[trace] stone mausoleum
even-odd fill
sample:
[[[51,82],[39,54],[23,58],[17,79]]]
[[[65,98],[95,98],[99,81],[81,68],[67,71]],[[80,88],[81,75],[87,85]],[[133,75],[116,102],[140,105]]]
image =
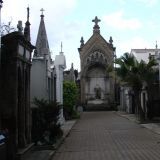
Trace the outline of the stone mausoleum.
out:
[[[22,26],[22,21],[19,21],[18,26],[17,24],[18,31],[13,32],[6,35],[2,37],[1,72],[2,78],[1,76],[0,95],[0,128],[5,131],[6,139],[6,144],[7,160],[14,160],[20,158],[23,153],[27,148],[31,146],[31,119],[30,96],[30,81],[31,59],[31,53],[35,47],[31,44],[30,39],[30,31],[29,12],[29,8],[27,8],[27,21],[25,24],[24,33]]]
[[[98,109],[96,110],[108,109],[114,101],[114,81],[115,83],[113,71],[114,69],[114,62],[113,64],[115,53],[115,48],[113,45],[113,41],[111,36],[108,43],[101,35],[100,32],[100,28],[98,24],[100,21],[96,16],[94,20],[91,21],[95,23],[95,24],[93,28],[93,34],[87,42],[85,44],[82,36],[80,43],[81,42],[80,48],[78,48],[79,53],[80,57],[81,71],[81,102],[85,107],[86,105],[86,109]]]

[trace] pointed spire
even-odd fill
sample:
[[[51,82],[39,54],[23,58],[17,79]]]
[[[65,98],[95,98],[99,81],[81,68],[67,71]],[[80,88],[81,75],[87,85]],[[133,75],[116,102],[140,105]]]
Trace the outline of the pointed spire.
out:
[[[63,55],[63,50],[62,52],[63,46],[62,41],[61,43],[61,48],[60,55]]]
[[[30,34],[30,28],[29,15],[29,5],[27,8],[27,20],[25,24],[24,33],[25,38],[29,41],[31,41]]]
[[[43,56],[47,54],[50,54],[49,46],[48,41],[46,30],[44,20],[44,13],[43,15],[44,10],[43,7],[40,11],[42,12],[40,16],[41,17],[40,22],[38,33],[37,38],[36,44],[37,54],[39,56]]]

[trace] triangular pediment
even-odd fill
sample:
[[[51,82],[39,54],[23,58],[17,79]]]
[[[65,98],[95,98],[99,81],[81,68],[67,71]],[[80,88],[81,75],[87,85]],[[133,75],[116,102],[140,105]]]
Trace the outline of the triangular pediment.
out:
[[[99,33],[94,33],[90,38],[79,50],[81,62],[81,69],[86,68],[84,67],[88,66],[89,62],[93,63],[94,58],[96,63],[102,59],[103,59],[103,62],[99,62],[108,65],[109,67],[113,62],[114,52],[114,48],[112,44],[107,42]]]
[[[110,44],[99,34],[93,34],[90,38],[84,45],[82,48],[84,50],[88,49],[89,46],[94,45],[96,44],[94,43],[101,44],[99,43],[104,43],[106,45],[110,47]]]
[[[107,50],[108,54],[112,54],[113,50],[113,45],[107,42],[100,34],[96,33],[94,33],[86,43],[79,49],[81,59],[83,57],[89,56],[88,55],[89,53],[94,51],[95,50],[102,50],[102,52],[106,52]]]

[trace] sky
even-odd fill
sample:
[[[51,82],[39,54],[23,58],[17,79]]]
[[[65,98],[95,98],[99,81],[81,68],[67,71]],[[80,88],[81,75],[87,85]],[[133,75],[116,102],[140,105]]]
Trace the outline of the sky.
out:
[[[61,41],[63,44],[63,51],[66,58],[67,69],[70,69],[72,63],[74,64],[74,68],[80,70],[80,60],[78,50],[80,46],[80,40],[83,35],[85,43],[92,36],[93,32],[93,27],[94,25],[92,21],[97,15],[101,22],[99,23],[100,29],[100,33],[108,42],[111,35],[113,39],[113,44],[116,48],[116,53],[118,57],[122,55],[126,52],[130,52],[132,49],[155,48],[156,40],[159,47],[160,45],[160,0],[13,0],[4,0],[3,6],[1,10],[1,22],[5,24],[11,21],[11,25],[16,29],[17,24],[19,20],[22,20],[24,28],[27,17],[27,8],[29,4],[30,10],[31,36],[31,42],[35,46],[40,21],[41,9],[42,7],[44,10],[44,16],[45,25],[47,33],[49,45],[51,52],[52,59],[54,60],[56,55],[60,53],[61,47]]]

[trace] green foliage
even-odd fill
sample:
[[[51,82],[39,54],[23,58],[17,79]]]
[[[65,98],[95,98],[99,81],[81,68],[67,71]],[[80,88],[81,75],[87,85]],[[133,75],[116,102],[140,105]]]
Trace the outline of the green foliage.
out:
[[[122,81],[126,83],[130,86],[131,86],[134,92],[136,105],[137,109],[140,114],[140,118],[144,118],[144,112],[141,106],[140,105],[140,101],[139,94],[143,84],[147,84],[148,88],[152,88],[150,86],[152,85],[155,77],[155,72],[157,71],[153,68],[156,64],[155,60],[150,58],[148,63],[145,63],[142,59],[139,63],[137,60],[134,56],[134,55],[127,53],[124,54],[124,55],[119,58],[115,60],[115,63],[119,65],[118,69],[117,67],[117,72],[118,76],[120,76]]]
[[[60,110],[61,107],[59,106],[57,102],[51,101],[53,102],[48,102],[48,101],[43,99],[39,100],[35,98],[34,100],[34,104],[38,107],[32,109],[32,135],[33,141],[37,142],[40,141],[43,143],[52,144],[56,139],[58,137],[62,136],[62,134],[63,134],[59,124],[57,124],[59,114]]]
[[[119,58],[115,60],[115,63],[119,65],[119,68],[117,68],[117,75],[121,77],[122,81],[126,82],[131,86],[134,88],[141,89],[143,83],[149,84],[153,82],[154,80],[155,71],[152,67],[156,65],[156,63],[154,59],[150,59],[148,63],[145,63],[142,59],[139,63],[137,60],[134,56],[134,55],[127,53],[124,54],[124,55]]]
[[[69,116],[71,119],[74,114],[75,116],[74,106],[76,105],[78,94],[78,89],[75,83],[70,81],[65,81],[63,84],[63,96],[64,112],[65,118],[69,119]]]

